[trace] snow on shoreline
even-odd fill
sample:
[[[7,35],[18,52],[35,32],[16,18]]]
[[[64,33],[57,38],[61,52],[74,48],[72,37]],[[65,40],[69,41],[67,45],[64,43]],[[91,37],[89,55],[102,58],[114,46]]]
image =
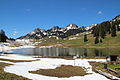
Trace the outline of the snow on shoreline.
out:
[[[75,66],[80,66],[87,69],[87,73],[93,73],[88,75],[82,76],[75,76],[67,78],[63,78],[53,77],[41,75],[29,73],[28,71],[34,71],[40,69],[53,69],[61,65],[73,65],[74,67],[74,60],[56,59],[58,58],[38,58],[41,60],[29,62],[21,62],[13,63],[13,65],[7,66],[4,68],[4,71],[18,75],[34,80],[110,80],[105,77],[99,74],[92,71],[92,66],[87,62],[89,61],[93,61],[102,62],[100,61],[104,62],[106,60],[104,59],[76,59],[75,62],[76,60]],[[37,58],[33,58],[30,56],[22,56],[14,54],[7,54],[3,56],[0,56],[0,58],[10,59],[19,60],[28,60],[26,59],[32,60],[39,59]],[[6,63],[8,62],[6,61],[5,61]]]
[[[15,54],[3,54],[5,55],[0,55],[0,58],[8,59],[17,60],[34,60],[38,61],[26,62],[19,62],[15,63],[8,61],[4,61],[0,60],[0,62],[9,63],[14,65],[6,66],[4,69],[4,71],[18,75],[34,80],[110,80],[108,79],[102,75],[99,74],[92,71],[92,67],[89,63],[88,61],[104,62],[107,60],[103,59],[77,59],[76,58],[75,63],[76,61],[75,66],[81,66],[82,68],[86,68],[87,73],[93,73],[88,75],[82,76],[75,76],[68,78],[63,78],[53,77],[41,75],[29,73],[29,71],[34,71],[40,69],[53,69],[61,65],[73,65],[74,67],[74,60],[56,59],[58,58],[54,59],[56,58],[39,58],[40,59],[41,60],[36,60],[39,59],[38,58],[34,58],[30,56],[26,56]],[[4,51],[8,51],[8,52],[12,51],[12,49],[28,48],[35,48],[35,46],[24,45],[24,46],[17,47],[1,46],[0,45],[0,50],[1,52],[4,48]]]
[[[0,57],[1,58],[14,60],[35,60],[37,59],[27,56],[25,56],[17,54],[5,54],[1,56]]]
[[[35,48],[35,46],[27,45],[16,47],[12,47],[4,45],[1,46],[0,44],[0,52],[4,51],[5,52],[9,52],[7,53],[12,52],[12,49],[16,49],[25,48]]]

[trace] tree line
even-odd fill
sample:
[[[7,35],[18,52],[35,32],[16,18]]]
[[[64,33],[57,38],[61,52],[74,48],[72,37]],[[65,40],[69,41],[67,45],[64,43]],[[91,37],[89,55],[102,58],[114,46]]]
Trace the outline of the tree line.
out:
[[[99,24],[98,24],[92,28],[92,33],[94,38],[95,36],[94,42],[95,44],[100,43],[104,42],[103,41],[103,39],[105,39],[107,34],[108,34],[112,35],[110,36],[113,37],[117,36],[116,32],[119,31],[120,31],[120,15],[114,18],[114,19],[110,21],[106,21]],[[87,36],[85,33],[84,38],[84,42],[88,41]]]

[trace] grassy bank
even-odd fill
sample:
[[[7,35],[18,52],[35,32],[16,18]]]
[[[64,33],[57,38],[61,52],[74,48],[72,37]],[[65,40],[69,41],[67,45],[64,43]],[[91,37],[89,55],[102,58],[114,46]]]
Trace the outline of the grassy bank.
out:
[[[119,71],[120,73],[120,70],[117,70],[115,71],[119,73],[119,74],[118,74],[117,74],[106,69],[105,69],[103,64],[98,62],[89,62],[91,66],[92,64],[93,71],[97,72],[96,71],[95,69],[100,70],[107,73],[111,74],[118,77],[120,76],[120,74]],[[108,64],[107,67],[114,70],[116,66],[117,67],[120,67],[120,64],[115,65],[111,64]]]

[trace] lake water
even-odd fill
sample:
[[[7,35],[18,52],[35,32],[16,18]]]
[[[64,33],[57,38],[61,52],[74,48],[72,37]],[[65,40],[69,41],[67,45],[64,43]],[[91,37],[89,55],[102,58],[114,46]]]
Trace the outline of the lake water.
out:
[[[103,56],[116,55],[120,55],[120,49],[111,49],[113,48],[109,49],[108,48],[102,49],[96,49],[82,48],[24,48],[22,49],[17,49],[13,50],[13,53],[25,55],[34,56],[46,56],[44,57],[51,56],[71,56],[75,55],[84,56]]]

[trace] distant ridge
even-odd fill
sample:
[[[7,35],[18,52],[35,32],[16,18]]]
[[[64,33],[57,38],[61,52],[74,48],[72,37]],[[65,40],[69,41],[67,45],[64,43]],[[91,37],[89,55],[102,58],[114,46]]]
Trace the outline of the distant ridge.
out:
[[[61,28],[58,26],[54,26],[50,29],[49,30],[45,30],[38,28],[37,28],[31,32],[27,34],[24,36],[19,37],[18,39],[41,39],[48,36],[55,36],[59,38],[63,38],[62,39],[72,35],[76,35],[76,34],[85,32],[90,31],[91,31],[91,32],[96,39],[102,39],[100,40],[104,39],[106,34],[108,33],[112,35],[112,37],[117,35],[113,33],[116,31],[119,31],[120,30],[119,26],[120,28],[120,15],[117,16],[111,20],[109,21],[105,21],[101,23],[97,24],[95,24],[88,26],[84,27],[80,27],[75,24],[70,24],[63,28]]]
[[[65,38],[71,35],[75,35],[76,34],[84,31],[85,29],[85,27],[79,27],[75,24],[68,24],[70,25],[65,26],[67,27],[61,28],[58,26],[52,26],[54,27],[48,30],[44,30],[39,28],[36,29],[24,36],[19,37],[18,39],[39,39],[43,38],[47,36],[56,36],[60,38]]]

